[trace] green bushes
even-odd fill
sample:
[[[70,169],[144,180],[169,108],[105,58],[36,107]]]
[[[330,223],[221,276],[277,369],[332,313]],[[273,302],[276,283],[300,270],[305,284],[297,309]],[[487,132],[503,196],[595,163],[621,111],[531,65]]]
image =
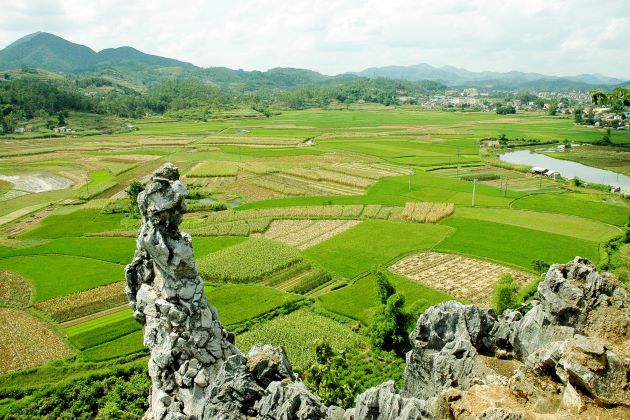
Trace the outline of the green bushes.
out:
[[[488,181],[500,179],[500,177],[498,174],[490,173],[482,173],[478,174],[473,174],[463,175],[459,178],[468,181],[473,181],[475,178],[479,181]]]
[[[324,404],[340,406],[346,408],[353,406],[356,396],[369,388],[388,380],[394,380],[401,387],[403,377],[404,361],[391,353],[353,350],[345,351],[336,351],[326,342],[318,339],[315,344],[315,361],[305,373],[305,379],[307,386],[319,395]]]
[[[59,384],[53,383],[39,387],[30,392],[16,393],[10,389],[0,390],[0,398],[20,398],[16,401],[7,400],[7,404],[0,404],[0,418],[14,419],[27,418],[59,418],[134,419],[141,418],[147,407],[147,401],[150,383],[146,368],[137,364],[130,366],[114,367],[103,372],[76,380],[63,382]]]
[[[381,304],[385,305],[390,296],[392,296],[396,291],[393,285],[389,281],[386,276],[382,271],[376,271],[375,275],[376,279],[376,284],[377,294],[381,303]]]
[[[291,362],[296,371],[303,372],[315,361],[313,343],[318,339],[326,341],[336,350],[359,348],[364,348],[366,344],[365,339],[360,335],[352,331],[347,327],[333,320],[314,313],[307,308],[303,308],[287,315],[276,317],[270,321],[258,324],[245,333],[237,335],[236,340],[237,347],[246,354],[254,344],[263,343],[284,347]]]
[[[514,281],[510,273],[504,273],[499,280],[493,291],[491,298],[491,303],[496,312],[500,315],[504,310],[514,308],[517,303],[517,294],[519,290],[518,285]]]
[[[550,267],[550,264],[542,260],[538,259],[534,259],[533,261],[532,259],[532,267],[537,273],[541,273],[542,274],[547,272]]]
[[[540,277],[539,279],[535,280],[524,286],[520,289],[516,297],[516,301],[519,306],[526,303],[536,295],[538,286],[542,280]]]
[[[382,271],[375,272],[377,294],[381,304],[374,317],[374,320],[367,330],[367,334],[371,342],[374,347],[386,351],[392,351],[401,356],[405,354],[409,349],[409,344],[407,334],[407,326],[409,322],[409,315],[404,311],[405,299],[404,295],[397,293],[395,288]]]

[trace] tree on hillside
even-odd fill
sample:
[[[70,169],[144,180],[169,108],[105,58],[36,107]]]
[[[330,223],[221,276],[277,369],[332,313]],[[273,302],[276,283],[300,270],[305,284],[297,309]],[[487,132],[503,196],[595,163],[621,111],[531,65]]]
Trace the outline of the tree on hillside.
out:
[[[129,186],[125,191],[126,191],[131,201],[129,210],[133,217],[137,218],[141,217],[138,209],[137,198],[140,192],[144,191],[145,185],[138,181],[132,181]]]
[[[373,346],[386,351],[393,351],[398,355],[402,357],[410,348],[406,327],[408,323],[408,315],[403,311],[405,300],[404,296],[399,293],[395,293],[388,298],[386,304],[381,306],[375,315],[374,320],[368,331],[368,335]]]
[[[381,304],[385,305],[389,297],[395,293],[395,289],[393,285],[389,281],[386,276],[382,271],[378,270],[375,274],[376,278],[376,282],[377,292]]]
[[[491,303],[496,312],[500,314],[507,309],[513,308],[516,306],[517,294],[519,290],[519,286],[515,283],[511,274],[509,273],[504,273],[500,278],[493,291],[491,297]]]
[[[59,127],[67,125],[66,124],[65,117],[64,113],[60,111],[58,114],[58,125]]]

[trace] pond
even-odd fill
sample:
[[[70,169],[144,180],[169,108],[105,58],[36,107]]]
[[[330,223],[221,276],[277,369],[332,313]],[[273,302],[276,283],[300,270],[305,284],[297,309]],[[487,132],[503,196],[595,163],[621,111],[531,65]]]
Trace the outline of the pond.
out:
[[[226,203],[230,208],[234,208],[239,206],[241,201],[241,197],[238,197]],[[199,200],[200,203],[207,204],[214,204],[219,202],[210,198],[204,198]]]
[[[577,177],[587,182],[608,185],[616,187],[620,187],[623,191],[630,191],[630,177],[622,174],[607,170],[599,169],[575,162],[553,158],[542,154],[533,152],[529,150],[518,150],[499,155],[500,160],[509,163],[540,167],[558,172],[563,178],[570,179]]]

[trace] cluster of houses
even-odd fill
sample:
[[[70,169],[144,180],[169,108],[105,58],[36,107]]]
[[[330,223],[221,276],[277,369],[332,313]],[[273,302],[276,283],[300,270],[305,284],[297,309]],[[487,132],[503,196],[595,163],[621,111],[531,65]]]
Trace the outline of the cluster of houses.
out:
[[[555,178],[561,174],[559,172],[544,168],[535,166],[530,169],[530,173],[537,175],[545,176],[556,179]]]
[[[14,133],[20,134],[24,133],[28,133],[32,132],[37,131],[33,126],[34,125],[27,125],[23,127],[18,127],[14,129]],[[63,126],[61,127],[56,127],[52,129],[55,133],[63,133],[61,134],[75,133],[75,130],[67,126]]]
[[[66,126],[61,126],[63,127],[57,127],[53,128],[53,131],[57,133],[68,134],[68,133],[72,133],[76,132],[70,127]]]
[[[610,127],[615,128],[618,130],[626,130],[630,129],[629,124],[623,124],[624,119],[630,119],[630,109],[625,110],[622,114],[611,112],[609,108],[602,107],[602,108],[585,109],[585,112],[592,112],[594,116],[594,122],[593,127]]]

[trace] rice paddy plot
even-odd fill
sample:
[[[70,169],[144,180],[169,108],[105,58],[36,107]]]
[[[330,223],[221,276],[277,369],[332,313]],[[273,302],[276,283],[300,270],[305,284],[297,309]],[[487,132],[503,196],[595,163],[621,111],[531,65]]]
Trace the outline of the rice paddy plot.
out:
[[[346,174],[375,180],[386,177],[391,176],[407,175],[410,169],[403,166],[394,165],[383,163],[360,163],[354,162],[352,163],[336,163],[325,168],[331,171],[338,172]]]
[[[319,182],[324,181],[348,186],[363,189],[370,187],[374,183],[374,179],[332,171],[317,168],[313,169],[297,168],[286,171],[287,174],[300,178],[303,178]]]
[[[450,254],[431,252],[426,252],[407,256],[388,268],[393,272],[428,286],[469,302],[481,305],[488,306],[491,292],[503,273],[510,273],[517,284],[524,285],[532,281],[535,277],[530,274],[497,264],[486,261]]]
[[[455,212],[456,216],[506,224],[552,233],[568,236],[587,241],[604,241],[612,238],[622,233],[619,228],[593,219],[557,213],[542,212],[529,210],[472,207],[458,207]]]
[[[257,317],[282,306],[288,304],[302,300],[301,296],[285,292],[272,288],[254,284],[229,284],[218,287],[206,287],[206,294],[209,304],[217,308],[220,320],[225,326],[235,325]]]
[[[143,331],[139,330],[133,332],[84,350],[79,353],[78,358],[84,361],[94,362],[114,359],[123,356],[137,353],[139,354],[146,353],[147,351],[143,344]]]
[[[131,333],[142,329],[142,326],[132,317],[132,311],[128,308],[103,316],[66,328],[65,331],[71,343],[79,349],[84,350],[101,344],[106,343]]]
[[[376,220],[367,220],[340,234],[305,251],[305,256],[317,266],[334,275],[350,279],[373,268],[387,263],[399,255],[416,250],[428,249],[436,245],[452,234],[454,230],[449,227],[436,224],[415,224]]]
[[[630,211],[630,207],[627,203],[619,202],[621,203],[614,202],[607,196],[600,194],[593,196],[585,194],[574,194],[566,193],[561,195],[541,194],[531,195],[514,201],[511,207],[519,209],[526,209],[547,212],[562,213],[597,220],[602,222],[620,226],[627,224],[629,220]]]
[[[240,220],[216,223],[200,224],[185,223],[181,227],[189,233],[196,236],[249,236],[266,230],[271,222],[271,218],[255,218],[257,219],[245,220]]]
[[[334,313],[359,321],[364,325],[371,325],[375,311],[380,307],[381,303],[378,295],[375,276],[371,274],[357,280],[347,287],[338,288],[316,297],[325,309]],[[405,297],[405,310],[415,318],[429,307],[445,300],[453,300],[452,296],[409,279],[405,277],[396,275],[388,271],[384,272],[399,293]]]
[[[112,283],[124,279],[124,266],[117,264],[89,258],[63,255],[35,255],[33,256],[21,256],[4,258],[0,259],[0,267],[17,273],[31,282],[33,289],[33,303]]]
[[[23,310],[11,308],[0,308],[0,356],[0,373],[33,367],[58,359],[69,357],[72,353],[61,337],[43,320],[36,317]]]
[[[207,161],[196,164],[186,175],[188,177],[197,177],[201,178],[218,177],[234,177],[238,174],[239,166],[236,162],[222,161]]]
[[[224,145],[258,147],[280,147],[297,146],[304,143],[305,139],[301,138],[281,137],[273,137],[253,136],[246,133],[241,135],[226,136],[221,134],[219,135],[211,135],[197,144]]]
[[[59,322],[65,322],[93,314],[123,305],[127,304],[127,299],[124,293],[124,286],[123,282],[118,282],[108,285],[51,299],[36,303],[34,307],[46,313]]]
[[[519,192],[558,192],[563,191],[563,184],[560,182],[547,177],[537,176],[531,174],[497,167],[483,166],[476,166],[472,167],[464,167],[435,170],[431,173],[455,179],[463,179],[471,181],[478,178],[478,183],[502,189],[506,189]]]
[[[94,209],[78,209],[70,216],[67,214],[63,214],[58,211],[45,218],[35,227],[31,230],[21,235],[22,238],[27,239],[55,238],[83,236],[87,234],[119,229],[121,226],[121,222],[124,217],[122,214],[102,214],[100,210]]]
[[[302,261],[301,253],[295,249],[276,241],[262,238],[252,238],[244,242],[207,255],[198,261],[199,272],[207,281],[234,283],[249,283],[257,281],[275,272],[289,267]]]
[[[435,247],[435,250],[442,250],[490,260],[518,267],[525,270],[530,270],[532,261],[537,259],[552,263],[564,263],[571,260],[577,255],[590,259],[596,263],[599,259],[599,246],[596,241],[576,240],[576,238],[502,223],[497,223],[454,216],[441,221],[440,225],[449,226],[455,229],[455,233]]]
[[[361,222],[357,220],[274,220],[266,231],[259,235],[264,237],[277,240],[291,246],[296,247],[301,250],[307,249],[333,237],[355,226]]]

